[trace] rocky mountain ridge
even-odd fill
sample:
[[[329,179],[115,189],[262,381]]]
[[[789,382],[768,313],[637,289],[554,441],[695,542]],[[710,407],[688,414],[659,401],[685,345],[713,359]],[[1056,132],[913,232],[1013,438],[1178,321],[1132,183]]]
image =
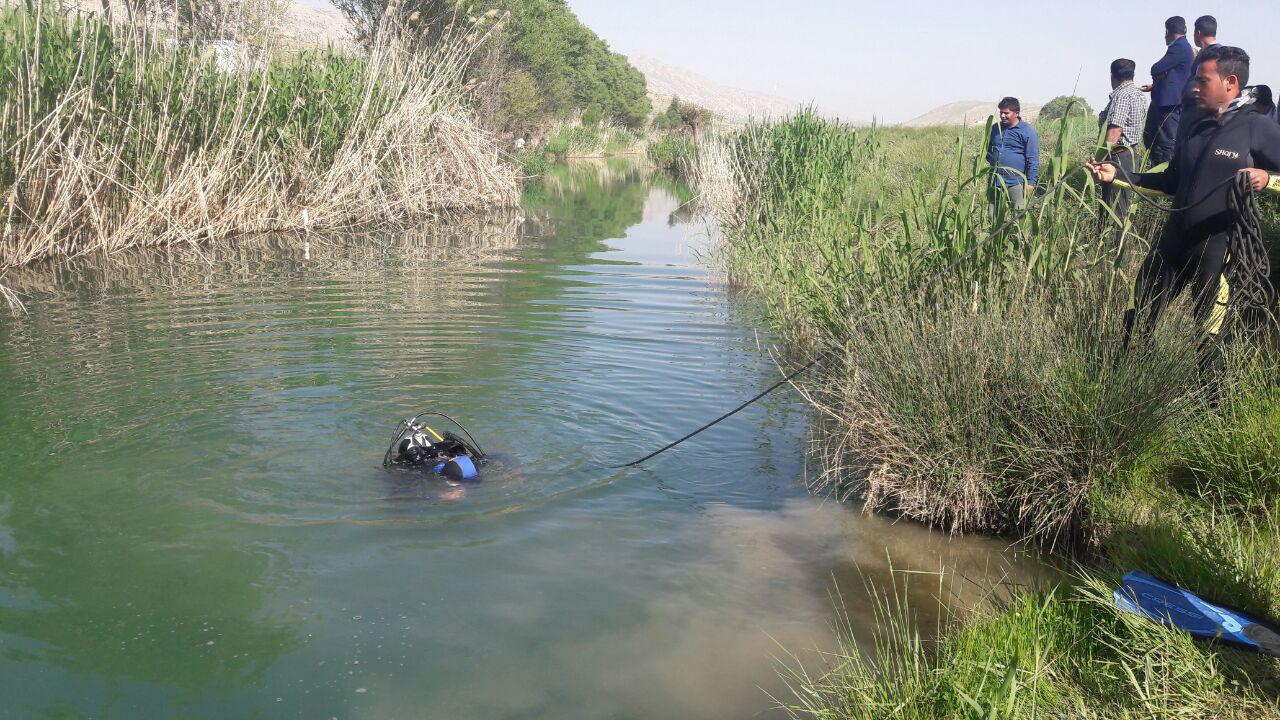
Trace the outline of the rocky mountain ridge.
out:
[[[772,95],[724,86],[694,72],[640,55],[632,55],[627,60],[645,75],[648,89],[656,108],[660,110],[675,96],[703,107],[732,124],[743,124],[750,118],[781,118],[792,114],[801,107],[801,103]]]
[[[900,123],[904,127],[965,126],[979,125],[985,122],[987,117],[998,114],[998,100],[988,101],[966,100],[941,105],[913,119]],[[1028,121],[1035,121],[1039,116],[1041,105],[1023,102],[1021,116]]]

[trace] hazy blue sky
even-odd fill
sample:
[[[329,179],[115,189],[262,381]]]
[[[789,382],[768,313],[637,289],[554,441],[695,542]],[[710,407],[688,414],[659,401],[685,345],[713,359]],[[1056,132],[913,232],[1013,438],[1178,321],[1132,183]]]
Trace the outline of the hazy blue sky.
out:
[[[1280,87],[1280,3],[1275,0],[1231,0],[1209,3],[1080,0],[983,3],[960,0],[845,0],[568,0],[575,12],[616,50],[626,54],[641,54],[703,74],[719,83],[816,103],[822,110],[853,120],[903,121],[946,102],[1015,96],[1037,104],[1076,88],[1098,109],[1109,91],[1106,67],[1118,56],[1137,61],[1140,82],[1164,50],[1162,21],[1171,14],[1184,15],[1189,23],[1205,12],[1219,18],[1221,42],[1243,47],[1253,56],[1252,81]]]

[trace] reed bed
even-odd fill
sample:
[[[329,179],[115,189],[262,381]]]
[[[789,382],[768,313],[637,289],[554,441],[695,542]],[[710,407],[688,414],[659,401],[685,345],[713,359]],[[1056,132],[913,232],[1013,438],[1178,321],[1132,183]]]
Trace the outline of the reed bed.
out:
[[[19,7],[0,8],[0,140],[0,194],[3,198],[0,271],[41,260],[137,246],[163,246],[267,233],[337,228],[370,223],[400,225],[450,209],[511,205],[518,201],[517,172],[505,162],[494,140],[477,126],[466,107],[462,74],[478,39],[449,39],[422,50],[410,44],[388,23],[368,57],[352,57],[330,50],[286,58],[273,55],[268,47],[246,54],[238,66],[228,70],[208,47],[156,27],[109,23],[98,17],[64,16],[41,4],[34,11]]]

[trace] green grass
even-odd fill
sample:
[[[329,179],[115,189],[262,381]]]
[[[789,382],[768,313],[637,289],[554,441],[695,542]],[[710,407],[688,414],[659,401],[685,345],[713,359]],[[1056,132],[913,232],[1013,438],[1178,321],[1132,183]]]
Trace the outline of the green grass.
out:
[[[633,153],[641,142],[638,135],[624,128],[609,126],[575,125],[563,125],[551,135],[546,144],[545,150],[558,158],[575,157],[598,157]]]
[[[520,168],[522,176],[529,178],[537,178],[546,175],[550,168],[550,163],[547,159],[546,152],[535,150],[526,149],[515,154],[514,159]]]
[[[766,297],[776,323],[797,343],[837,349],[833,372],[811,385],[810,398],[836,421],[823,446],[824,481],[883,510],[952,529],[1017,533],[1051,543],[1085,541],[1090,531],[1089,498],[1099,485],[1136,464],[1165,436],[1167,423],[1195,403],[1195,341],[1176,321],[1162,326],[1151,342],[1124,352],[1119,331],[1132,268],[1100,243],[1094,191],[1080,172],[1069,176],[1075,157],[1089,157],[1096,138],[1067,120],[1048,134],[1041,186],[1048,195],[1016,225],[1008,226],[1005,208],[990,216],[982,129],[957,135],[849,128],[807,113],[779,125],[749,128],[733,140],[743,213],[724,219],[724,257],[734,281]]]
[[[1186,429],[1180,455],[1170,472],[1176,479],[1188,479],[1200,494],[1240,506],[1269,506],[1280,494],[1280,388],[1278,367],[1264,358],[1245,357],[1239,360],[1240,370],[1226,383],[1219,409],[1203,411]]]
[[[826,657],[825,668],[807,670],[794,662],[783,671],[792,686],[793,698],[783,703],[793,717],[824,720],[890,718],[1001,720],[1044,718],[1280,718],[1275,696],[1275,664],[1258,656],[1194,640],[1187,635],[1116,609],[1110,591],[1117,586],[1120,572],[1080,570],[1067,582],[996,592],[978,608],[954,615],[944,608],[938,639],[923,640],[915,625],[915,610],[904,603],[905,591],[878,594],[877,630],[869,652],[860,647],[848,627],[839,630],[839,649]]]

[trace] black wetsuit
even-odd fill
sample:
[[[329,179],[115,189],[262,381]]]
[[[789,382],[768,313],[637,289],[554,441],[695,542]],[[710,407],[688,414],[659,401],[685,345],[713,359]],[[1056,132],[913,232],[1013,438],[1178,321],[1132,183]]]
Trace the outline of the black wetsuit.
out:
[[[1146,312],[1148,325],[1188,284],[1192,286],[1196,311],[1204,330],[1213,335],[1221,330],[1222,312],[1214,312],[1227,251],[1227,235],[1233,221],[1228,207],[1229,183],[1239,170],[1254,167],[1273,171],[1280,170],[1280,126],[1249,104],[1226,112],[1220,119],[1201,114],[1193,127],[1189,128],[1165,171],[1133,175],[1136,185],[1172,194],[1174,208],[1186,208],[1170,215],[1160,239],[1144,261],[1135,284],[1134,308],[1126,320],[1126,334],[1131,330],[1137,308]]]

